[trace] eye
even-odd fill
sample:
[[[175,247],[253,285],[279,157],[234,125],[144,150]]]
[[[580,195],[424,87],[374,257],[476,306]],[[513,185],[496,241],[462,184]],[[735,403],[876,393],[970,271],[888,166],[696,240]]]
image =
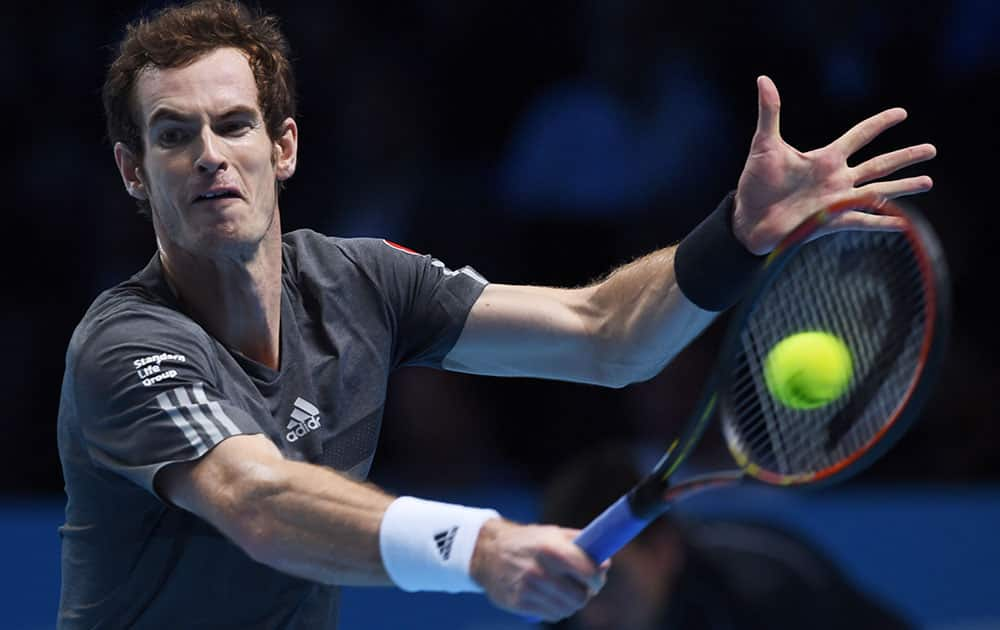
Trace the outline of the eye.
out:
[[[157,143],[164,147],[170,147],[178,145],[187,139],[187,132],[179,128],[166,128],[159,133],[157,137]]]
[[[249,120],[234,120],[232,121],[228,121],[222,124],[219,129],[219,132],[225,135],[236,136],[242,135],[254,127]]]

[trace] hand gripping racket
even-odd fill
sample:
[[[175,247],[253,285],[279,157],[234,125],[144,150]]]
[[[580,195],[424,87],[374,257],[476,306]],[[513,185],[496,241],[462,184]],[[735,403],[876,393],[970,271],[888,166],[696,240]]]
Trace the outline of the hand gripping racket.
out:
[[[779,486],[835,483],[861,471],[883,454],[905,431],[919,413],[941,359],[950,319],[950,291],[944,253],[928,222],[912,208],[876,198],[848,200],[818,212],[802,223],[772,252],[729,324],[718,360],[703,396],[681,433],[647,477],[596,518],[580,534],[575,542],[599,564],[614,554],[681,497],[700,490],[735,483],[748,477]],[[851,375],[843,392],[826,404],[810,408],[789,406],[772,393],[765,380],[764,361],[773,347],[791,334],[817,330],[835,335],[846,344],[852,358]],[[719,414],[723,436],[738,468],[671,484],[671,477],[699,441],[715,412]],[[900,231],[847,231],[818,236],[818,231],[840,214],[854,210],[902,218],[906,226]]]

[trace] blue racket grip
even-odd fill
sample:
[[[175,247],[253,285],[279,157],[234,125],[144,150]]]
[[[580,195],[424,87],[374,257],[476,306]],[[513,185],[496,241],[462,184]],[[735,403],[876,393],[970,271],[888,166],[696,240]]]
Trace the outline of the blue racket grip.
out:
[[[653,517],[639,517],[634,514],[629,501],[629,495],[624,495],[589,524],[574,541],[583,550],[598,564],[609,558],[633,539],[646,527]]]
[[[609,558],[639,534],[654,517],[642,518],[635,516],[628,501],[628,495],[624,495],[589,524],[584,529],[574,542],[598,564]],[[524,616],[525,620],[530,623],[538,623],[540,618],[532,616]]]

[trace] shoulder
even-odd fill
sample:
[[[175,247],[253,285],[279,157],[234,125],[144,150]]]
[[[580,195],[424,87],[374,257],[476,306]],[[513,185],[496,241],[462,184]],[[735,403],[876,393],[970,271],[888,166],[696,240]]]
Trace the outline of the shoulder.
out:
[[[309,229],[301,229],[283,234],[284,253],[287,261],[300,266],[316,259],[338,259],[342,262],[356,265],[388,260],[406,256],[422,257],[420,253],[382,238],[365,237],[345,238],[325,235]]]
[[[429,269],[439,269],[451,273],[444,264],[429,255],[420,253],[386,239],[369,237],[347,238],[327,236],[311,230],[297,230],[283,235],[284,272],[297,287],[312,286],[342,291],[374,288],[384,292],[401,283],[405,284]]]
[[[95,300],[74,331],[67,352],[67,369],[78,378],[88,379],[98,373],[119,372],[134,373],[150,363],[159,366],[176,363],[204,365],[209,362],[211,339],[204,329],[182,312],[125,283],[103,293]]]
[[[148,336],[167,334],[202,337],[206,337],[207,333],[193,320],[175,307],[149,298],[128,285],[120,285],[101,294],[91,305],[79,323],[74,333],[74,341],[85,344],[95,339],[114,340],[141,334]]]
[[[310,230],[298,230],[284,234],[284,270],[297,284],[304,279],[324,286],[330,282],[355,278],[385,290],[401,289],[405,292],[415,284],[433,285],[435,282],[457,278],[456,282],[469,281],[478,291],[489,282],[468,265],[454,271],[448,268],[445,263],[429,254],[422,253],[384,238],[342,238],[326,236]]]
[[[164,278],[158,254],[154,254],[147,266],[127,280],[103,292],[94,299],[76,327],[70,346],[71,350],[92,345],[97,342],[106,341],[110,342],[139,335],[177,335],[203,342],[209,336],[202,328],[182,311]]]

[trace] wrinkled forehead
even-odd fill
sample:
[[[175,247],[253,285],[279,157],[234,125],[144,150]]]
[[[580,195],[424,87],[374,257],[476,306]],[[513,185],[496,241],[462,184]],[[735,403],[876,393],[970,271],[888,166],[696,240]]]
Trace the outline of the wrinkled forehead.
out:
[[[148,67],[141,72],[136,83],[135,101],[143,128],[148,128],[148,123],[160,108],[195,116],[217,114],[238,107],[258,109],[258,92],[255,79],[247,58],[240,50],[224,47],[205,54],[186,66],[171,68]]]

